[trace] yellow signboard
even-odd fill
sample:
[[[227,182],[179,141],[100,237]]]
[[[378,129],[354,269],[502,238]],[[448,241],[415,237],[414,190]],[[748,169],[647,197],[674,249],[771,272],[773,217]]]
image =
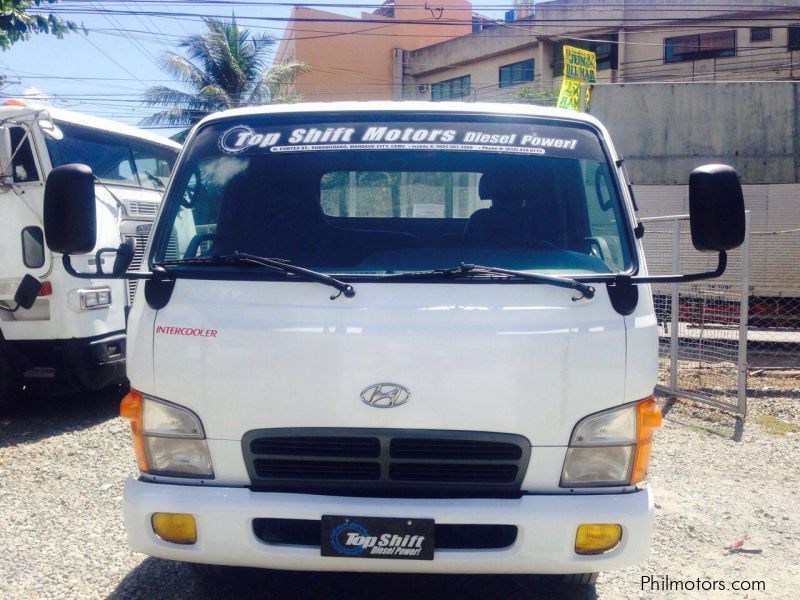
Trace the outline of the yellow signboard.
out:
[[[581,100],[582,84],[596,83],[596,56],[594,52],[563,45],[564,63],[563,81],[557,104],[558,108],[564,108],[579,111],[581,106]],[[587,105],[589,98],[589,92],[587,88],[586,97]]]

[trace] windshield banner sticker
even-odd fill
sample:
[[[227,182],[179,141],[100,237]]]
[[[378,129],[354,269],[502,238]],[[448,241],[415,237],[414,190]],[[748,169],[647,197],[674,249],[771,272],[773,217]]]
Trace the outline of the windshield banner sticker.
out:
[[[237,125],[224,130],[218,139],[217,147],[226,154],[255,154],[268,153],[279,154],[299,152],[379,150],[449,151],[495,152],[534,155],[548,155],[573,158],[597,158],[598,146],[595,136],[586,130],[570,127],[517,125],[486,123],[416,123],[412,126],[406,123],[398,124],[357,123],[359,124],[293,127],[255,128],[248,125]]]

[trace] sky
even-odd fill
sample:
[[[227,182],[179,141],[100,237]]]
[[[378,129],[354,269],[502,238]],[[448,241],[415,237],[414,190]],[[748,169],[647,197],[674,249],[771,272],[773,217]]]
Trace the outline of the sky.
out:
[[[265,31],[280,39],[285,24],[280,21],[248,20],[248,16],[282,18],[289,17],[291,6],[279,6],[265,2],[259,5],[252,1],[240,6],[235,5],[245,0],[228,0],[224,6],[195,2],[141,0],[135,1],[115,0],[111,1],[63,0],[59,10],[69,11],[64,17],[83,24],[90,33],[71,33],[60,40],[48,35],[39,35],[13,45],[10,49],[0,53],[0,73],[10,82],[0,92],[3,97],[36,93],[53,105],[135,125],[154,110],[143,105],[141,101],[143,91],[154,84],[180,87],[157,66],[157,56],[168,50],[176,50],[179,38],[202,29],[201,16],[182,17],[174,14],[184,12],[222,17],[235,13],[240,25],[249,27],[255,31]],[[481,14],[498,19],[512,0],[479,0],[472,3],[481,6]],[[137,12],[162,12],[163,16],[147,14],[78,14],[72,11],[83,9]],[[357,17],[360,9],[335,7],[329,10]],[[349,0],[314,0],[315,4],[345,3]],[[352,3],[376,4],[373,0],[356,0]],[[167,136],[176,130],[163,130]],[[121,35],[120,29],[129,31]]]

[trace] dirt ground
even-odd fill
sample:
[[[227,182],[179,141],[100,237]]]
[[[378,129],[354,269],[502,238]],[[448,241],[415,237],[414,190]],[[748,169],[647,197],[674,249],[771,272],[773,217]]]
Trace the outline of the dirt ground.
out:
[[[666,406],[664,424],[655,437],[650,478],[656,500],[656,524],[651,557],[637,567],[601,575],[596,585],[580,590],[546,577],[399,576],[391,575],[290,573],[237,570],[225,578],[202,581],[186,565],[141,556],[128,551],[121,514],[122,484],[134,467],[127,424],[116,416],[120,391],[86,397],[30,402],[0,422],[0,598],[221,598],[225,597],[300,598],[528,598],[796,598],[800,581],[800,373],[788,371],[750,377],[757,385],[751,394],[749,415],[744,423],[723,412],[677,401]],[[667,583],[714,587],[713,591],[667,592],[656,589],[648,582]],[[736,582],[752,588],[763,585],[765,590],[731,591]],[[737,552],[725,549],[741,542]]]

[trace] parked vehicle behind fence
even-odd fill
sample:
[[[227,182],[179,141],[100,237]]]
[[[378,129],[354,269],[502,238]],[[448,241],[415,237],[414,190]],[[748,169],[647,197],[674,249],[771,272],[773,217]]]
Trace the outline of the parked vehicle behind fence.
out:
[[[80,390],[94,390],[125,381],[126,334],[126,314],[136,285],[101,275],[88,280],[77,279],[66,270],[59,257],[46,250],[42,223],[45,181],[54,168],[71,163],[89,164],[95,177],[90,186],[96,189],[96,207],[91,216],[96,223],[98,246],[117,248],[126,238],[139,242],[132,258],[134,267],[138,268],[160,201],[180,146],[165,138],[118,123],[63,110],[32,105],[13,99],[0,106],[0,321],[0,412],[14,402],[23,385],[43,394],[65,393]],[[32,305],[20,311],[14,297],[25,275],[42,279],[43,286],[33,289]],[[77,267],[96,266],[97,256],[85,256],[75,261]],[[107,254],[99,258],[108,273],[115,258]]]
[[[226,112],[206,118],[190,133],[151,240],[129,323],[129,376],[133,388],[120,407],[131,426],[140,474],[126,483],[123,503],[129,543],[137,552],[191,563],[313,570],[488,573],[558,573],[577,583],[592,582],[597,572],[634,564],[647,556],[654,503],[645,481],[652,435],[662,416],[652,396],[657,370],[657,325],[628,184],[606,130],[592,117],[560,110],[505,105],[398,103],[346,103],[271,107]],[[667,282],[716,277],[725,270],[726,250],[740,245],[745,231],[741,189],[734,169],[712,164],[692,172],[692,226],[697,250],[719,252],[719,267],[712,272],[667,276]],[[66,228],[59,222],[56,190],[83,190],[87,169],[65,167],[47,181],[46,234],[55,251],[79,255],[95,245],[92,227]],[[94,201],[82,191],[60,198],[78,214]]]

